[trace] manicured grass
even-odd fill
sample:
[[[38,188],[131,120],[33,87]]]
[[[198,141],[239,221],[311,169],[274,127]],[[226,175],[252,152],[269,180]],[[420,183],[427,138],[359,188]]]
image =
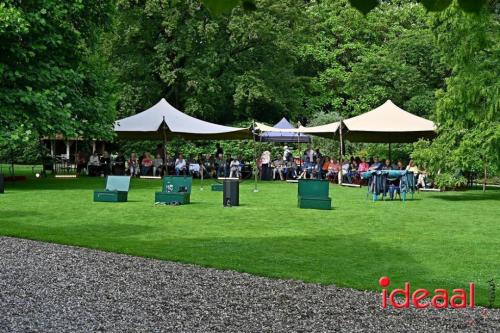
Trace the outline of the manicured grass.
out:
[[[500,190],[439,193],[418,193],[413,201],[402,203],[398,201],[374,202],[365,199],[366,189],[344,188],[332,185],[330,193],[335,207],[332,211],[302,210],[296,208],[297,185],[279,182],[259,184],[260,193],[252,193],[253,183],[248,181],[240,186],[240,208],[222,208],[221,192],[210,192],[209,181],[205,183],[205,190],[201,191],[197,180],[192,195],[192,204],[184,206],[153,206],[154,192],[160,188],[160,180],[133,180],[128,203],[92,203],[92,189],[103,189],[104,180],[100,178],[60,179],[47,178],[7,184],[6,194],[0,195],[0,234],[93,248],[148,257],[185,262],[224,269],[231,269],[276,278],[286,278],[365,289],[379,290],[377,280],[387,274],[392,280],[391,287],[401,287],[405,281],[410,281],[413,288],[466,288],[471,280],[476,283],[477,303],[487,304],[488,290],[487,281],[494,277],[500,285]],[[500,295],[497,295],[496,307],[500,305]]]

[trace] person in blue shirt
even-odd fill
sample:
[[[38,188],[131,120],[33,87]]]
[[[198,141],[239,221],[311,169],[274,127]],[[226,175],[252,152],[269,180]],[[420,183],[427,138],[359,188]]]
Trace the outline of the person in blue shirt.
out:
[[[374,163],[370,166],[369,170],[380,170],[382,167],[383,166],[378,157],[374,157]]]

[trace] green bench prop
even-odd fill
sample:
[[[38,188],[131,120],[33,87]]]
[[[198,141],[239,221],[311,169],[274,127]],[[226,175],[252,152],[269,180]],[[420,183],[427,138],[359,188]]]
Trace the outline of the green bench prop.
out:
[[[104,191],[94,191],[94,202],[126,202],[128,197],[128,193],[130,186],[130,176],[106,176],[106,187]]]
[[[305,179],[300,179],[298,183],[298,207],[301,208],[314,209],[331,210],[331,199],[329,196],[329,183],[327,180]]]
[[[163,178],[162,192],[155,192],[155,203],[174,204],[189,204],[192,185],[192,176],[168,176]]]
[[[223,184],[212,184],[211,187],[211,191],[222,192],[223,190]]]

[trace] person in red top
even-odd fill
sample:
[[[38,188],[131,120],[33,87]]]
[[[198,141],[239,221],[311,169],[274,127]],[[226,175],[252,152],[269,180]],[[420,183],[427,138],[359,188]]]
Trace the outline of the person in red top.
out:
[[[364,157],[361,158],[361,163],[359,163],[358,170],[358,171],[360,174],[369,170],[369,165]]]
[[[145,176],[149,174],[150,171],[153,164],[153,161],[149,152],[146,152],[141,162],[141,175]]]
[[[338,178],[338,173],[340,169],[340,166],[335,158],[330,158],[328,162],[326,177],[329,180],[333,182],[334,181]]]

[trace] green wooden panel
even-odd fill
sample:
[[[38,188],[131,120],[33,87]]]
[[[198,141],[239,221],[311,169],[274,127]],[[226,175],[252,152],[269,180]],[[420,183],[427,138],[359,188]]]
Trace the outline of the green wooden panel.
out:
[[[190,202],[190,195],[189,193],[177,192],[178,193],[172,192],[156,192],[155,195],[155,203],[162,203],[171,204],[175,203],[184,204],[189,204]]]
[[[320,197],[329,198],[329,183],[327,180],[305,179],[300,179],[298,183],[298,195],[302,197]]]
[[[94,196],[93,194],[94,202],[126,202],[128,199],[128,192],[122,191],[94,191]]]
[[[304,209],[311,209],[330,210],[331,208],[331,199],[322,197],[321,198],[317,197],[300,197],[299,195],[298,200],[298,207]]]

